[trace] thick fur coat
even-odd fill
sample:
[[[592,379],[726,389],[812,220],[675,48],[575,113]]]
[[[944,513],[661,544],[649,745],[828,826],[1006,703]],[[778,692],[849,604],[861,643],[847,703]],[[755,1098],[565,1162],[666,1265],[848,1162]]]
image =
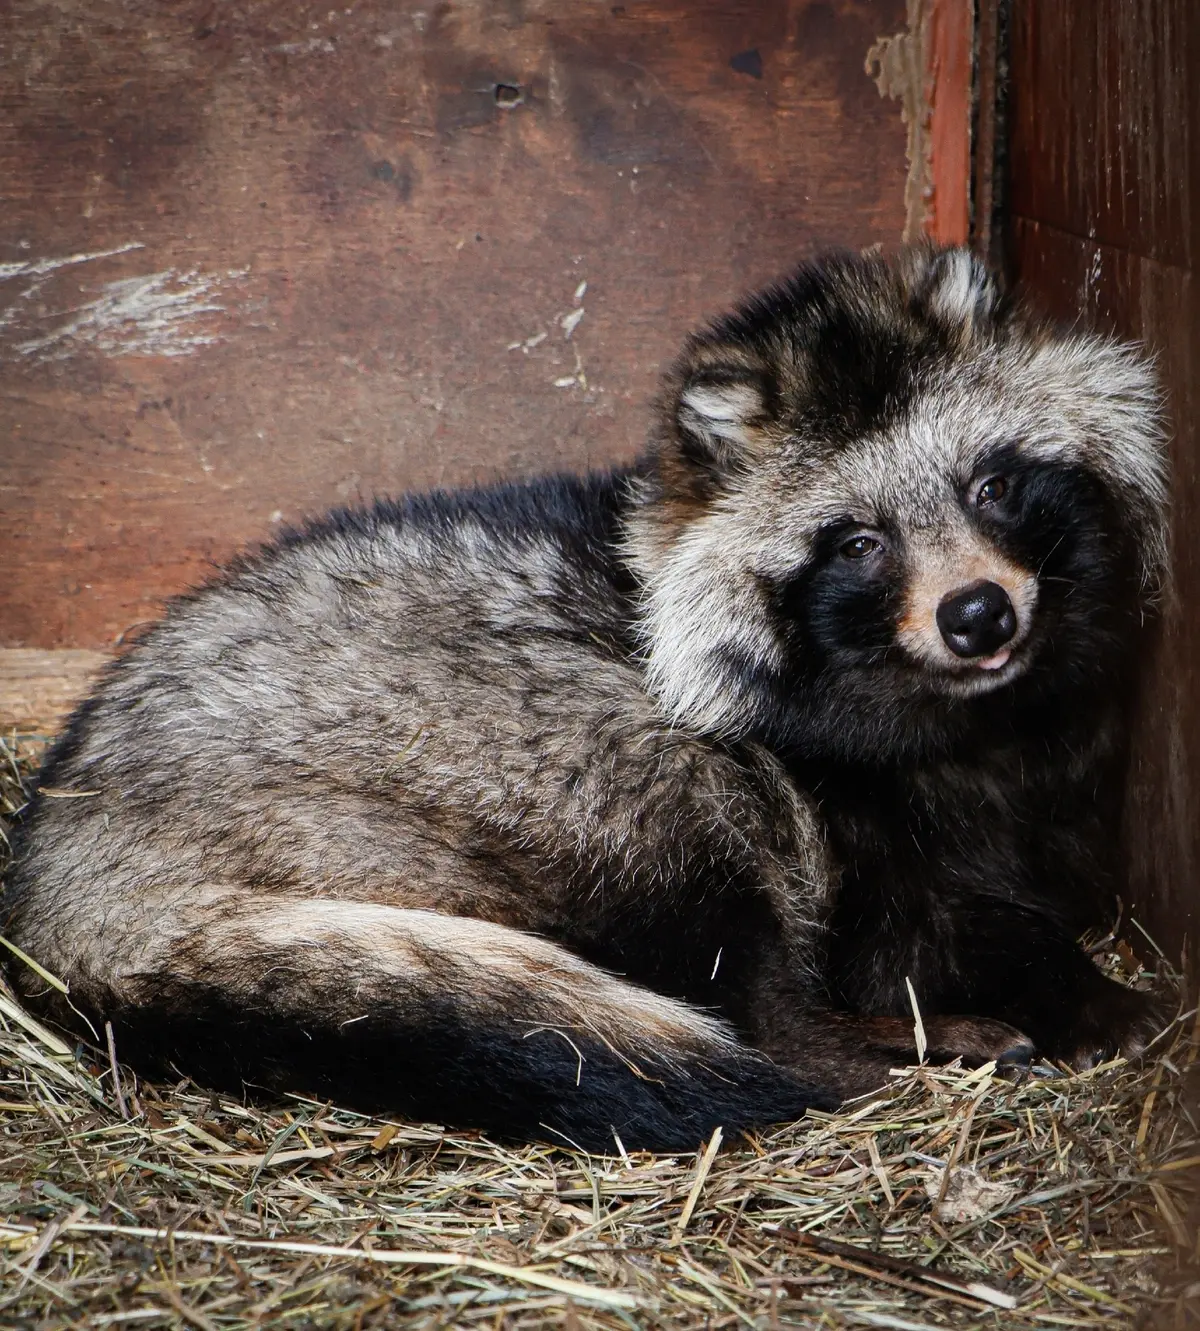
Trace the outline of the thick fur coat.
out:
[[[73,1007],[112,1026],[124,1057],[214,1084],[306,1091],[362,1106],[588,1147],[691,1147],[713,1126],[763,1126],[869,1088],[912,1053],[911,980],[935,1057],[1026,1062],[1034,1052],[1079,1063],[1142,1047],[1155,1017],[1143,998],[1102,978],[1075,938],[1106,916],[1119,885],[1114,837],[1125,741],[1124,712],[1141,620],[1163,572],[1165,475],[1154,376],[1133,348],[1048,328],[999,298],[986,272],[964,252],[911,251],[895,259],[831,257],[805,267],[691,339],[665,382],[648,453],[631,469],[409,498],[331,515],[255,554],[169,607],[164,620],[114,664],[50,755],[22,827],[0,921],[18,947],[68,982]],[[72,1015],[29,967],[12,969],[29,1001]]]

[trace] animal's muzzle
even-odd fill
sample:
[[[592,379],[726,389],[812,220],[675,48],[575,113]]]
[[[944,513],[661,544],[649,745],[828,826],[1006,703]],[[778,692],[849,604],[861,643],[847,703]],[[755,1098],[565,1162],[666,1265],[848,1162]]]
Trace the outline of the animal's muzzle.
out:
[[[946,595],[939,603],[936,614],[937,625],[946,644],[957,656],[965,658],[992,656],[1013,639],[1018,626],[1016,613],[1007,591],[995,582],[980,580]]]

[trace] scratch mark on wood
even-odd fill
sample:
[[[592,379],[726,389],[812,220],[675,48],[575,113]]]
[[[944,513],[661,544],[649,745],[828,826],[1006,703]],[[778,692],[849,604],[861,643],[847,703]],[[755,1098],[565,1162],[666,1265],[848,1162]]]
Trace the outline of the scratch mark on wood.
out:
[[[115,280],[104,285],[101,296],[73,310],[73,317],[50,333],[16,345],[18,353],[41,360],[61,360],[89,346],[109,356],[145,354],[173,357],[185,356],[220,339],[206,322],[197,328],[196,321],[227,310],[214,297],[229,282],[244,277],[246,270],[229,270],[223,274],[204,274],[196,270],[184,272],[171,269],[152,274]]]
[[[62,257],[0,264],[0,282],[20,277],[39,277],[64,267],[105,258],[144,248],[143,242],[130,242],[114,248],[100,251],[80,253]]]
[[[272,51],[290,55],[315,54],[333,54],[337,49],[333,41],[326,38],[311,38],[303,41],[287,42],[268,48]]]

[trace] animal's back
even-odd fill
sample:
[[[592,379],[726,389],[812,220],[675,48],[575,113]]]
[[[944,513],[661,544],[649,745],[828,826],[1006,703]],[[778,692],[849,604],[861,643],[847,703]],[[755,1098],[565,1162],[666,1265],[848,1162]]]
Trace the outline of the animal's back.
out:
[[[70,984],[72,1003],[93,1014],[114,1014],[124,1050],[160,1063],[220,1045],[202,1066],[213,1080],[331,1082],[357,1100],[528,1132],[540,1124],[595,1143],[598,1129],[586,1104],[609,1060],[625,1084],[629,1066],[703,1062],[672,1092],[685,1108],[668,1112],[638,1075],[623,1130],[631,1140],[688,1141],[708,1123],[750,1112],[728,1102],[734,1066],[758,1076],[754,1102],[796,1113],[813,1095],[734,1043],[719,1021],[617,979],[579,959],[615,962],[670,993],[695,998],[692,954],[718,955],[730,914],[673,889],[665,867],[687,809],[699,810],[716,842],[726,842],[756,796],[740,765],[699,741],[671,733],[645,691],[632,633],[628,578],[618,558],[617,509],[629,477],[618,473],[419,498],[336,515],[243,562],[211,585],[174,603],[163,622],[114,665],[49,757],[7,896],[10,936]],[[519,1109],[507,1095],[463,1102],[532,1056]],[[817,848],[801,804],[789,869]],[[406,1065],[381,1080],[374,1064],[400,1038]],[[271,1040],[252,1039],[248,1015],[272,1019]],[[581,1058],[593,1063],[587,1085],[569,1086]],[[294,989],[258,983],[275,968]],[[305,1006],[290,1051],[287,1021]],[[305,1048],[335,1031],[327,1053]],[[17,976],[30,994],[41,986],[29,972]]]
[[[571,796],[563,771],[588,768],[593,745],[652,718],[624,634],[628,621],[606,527],[619,477],[434,496],[337,515],[245,562],[210,586],[173,604],[164,622],[117,664],[53,753],[38,782],[43,788],[96,792],[70,800],[43,797],[11,889],[21,930],[71,928],[82,946],[96,936],[87,917],[117,901],[194,888],[365,898],[514,922],[537,907],[503,881],[546,825],[547,803]]]

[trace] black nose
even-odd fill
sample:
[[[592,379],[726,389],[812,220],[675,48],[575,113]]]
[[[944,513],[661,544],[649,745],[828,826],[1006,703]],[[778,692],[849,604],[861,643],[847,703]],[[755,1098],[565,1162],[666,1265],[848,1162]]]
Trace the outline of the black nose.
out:
[[[938,606],[936,620],[944,641],[955,654],[964,658],[991,655],[1008,643],[1016,633],[1017,621],[1011,600],[1003,588],[991,581],[979,581],[944,597]]]

